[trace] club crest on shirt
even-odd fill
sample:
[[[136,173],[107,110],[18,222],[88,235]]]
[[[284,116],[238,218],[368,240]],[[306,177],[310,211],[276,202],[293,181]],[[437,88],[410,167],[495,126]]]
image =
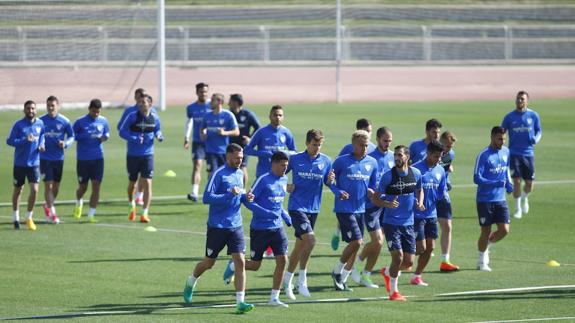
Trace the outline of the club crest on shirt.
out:
[[[388,162],[388,166],[389,168],[393,168],[394,166],[394,161],[390,160]]]
[[[226,120],[220,119],[219,122],[220,125],[223,125],[225,121]]]
[[[435,176],[438,181],[442,180],[441,179],[441,174],[437,173],[436,172]]]
[[[61,124],[57,124],[56,126],[57,130],[61,130],[62,129],[62,125]]]
[[[34,129],[34,133],[35,131],[38,135],[40,133],[41,129],[40,127],[35,127]]]
[[[323,169],[325,166],[325,164],[323,163],[318,163],[318,165],[317,165],[319,170],[323,170]]]
[[[371,170],[371,165],[370,164],[366,164],[365,167],[366,170],[369,171]]]
[[[286,184],[282,186],[283,191],[286,192],[287,192],[287,184]]]
[[[242,122],[246,120],[246,117],[245,116],[241,116],[240,119]]]
[[[103,129],[103,125],[97,125],[96,127],[98,131],[102,131]]]
[[[300,223],[300,227],[302,230],[306,230],[307,228],[307,223],[302,223],[301,225]]]
[[[281,135],[280,137],[280,141],[283,143],[285,143],[286,139],[285,135]]]
[[[527,120],[526,120],[529,125],[531,125],[533,121],[532,118],[527,118]]]
[[[210,256],[212,255],[213,251],[212,249],[208,248],[206,250],[207,255]]]

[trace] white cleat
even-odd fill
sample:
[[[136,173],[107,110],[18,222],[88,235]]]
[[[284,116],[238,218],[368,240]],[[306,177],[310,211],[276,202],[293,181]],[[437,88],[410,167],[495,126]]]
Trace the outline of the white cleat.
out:
[[[304,297],[311,297],[311,295],[307,286],[307,285],[300,284],[298,285],[298,289],[299,295],[300,295]]]
[[[360,284],[361,282],[361,273],[357,270],[355,266],[352,268],[351,277],[352,279],[355,283]]]
[[[277,299],[271,299],[268,303],[269,306],[273,306],[280,307],[288,308],[289,306],[289,305],[279,300],[279,298]]]
[[[528,214],[529,210],[529,204],[528,199],[529,198],[525,197],[521,199],[522,209],[523,214]]]
[[[517,219],[521,219],[522,217],[522,210],[520,209],[516,209],[514,213],[513,212],[513,217]]]
[[[296,300],[296,297],[293,292],[293,285],[284,283],[283,287],[284,287],[286,297],[291,300]]]
[[[480,271],[486,272],[490,272],[493,270],[487,265],[489,264],[482,263],[478,263],[477,269]]]

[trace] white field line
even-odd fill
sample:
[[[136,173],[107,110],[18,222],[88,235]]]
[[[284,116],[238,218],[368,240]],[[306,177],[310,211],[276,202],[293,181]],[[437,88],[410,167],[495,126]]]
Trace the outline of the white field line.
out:
[[[0,318],[0,320],[14,320],[37,319],[64,318],[84,317],[93,316],[115,315],[136,314],[144,310],[136,310],[124,311],[120,310],[118,311],[98,311],[73,313],[55,314],[19,317],[8,317]],[[388,297],[361,297],[356,298],[341,298],[319,299],[299,301],[288,302],[288,304],[303,304],[326,303],[333,303],[358,302],[388,300]],[[215,304],[211,305],[192,306],[172,307],[163,307],[155,308],[150,311],[146,309],[146,314],[159,311],[174,311],[191,310],[217,308],[234,308],[237,304]],[[257,306],[267,306],[266,302],[254,303]]]
[[[563,180],[541,181],[535,181],[536,185],[560,185],[575,184],[575,179],[571,179],[567,180]],[[155,196],[155,194],[152,199],[157,201],[168,200],[187,200],[186,196],[184,195]],[[116,198],[104,200],[100,200],[99,203],[104,203],[125,202],[128,200],[124,197],[122,198]],[[477,186],[474,184],[455,184],[451,186],[454,188],[474,188]],[[54,203],[57,205],[75,204],[76,200],[58,200]],[[11,202],[4,202],[0,203],[0,207],[6,207],[11,206]],[[40,205],[44,203],[39,197],[35,205]],[[326,189],[322,192],[326,193],[331,192],[329,189]],[[201,200],[203,194],[199,194],[199,199]],[[190,204],[193,202],[189,202]]]
[[[539,290],[560,289],[568,289],[575,288],[575,285],[554,285],[550,286],[527,287],[515,288],[500,289],[488,290],[484,290],[470,291],[462,292],[446,293],[434,295],[439,297],[446,296],[457,296],[470,295],[489,294],[502,293],[506,292],[527,291]]]
[[[575,319],[575,316],[572,316],[568,317],[560,317],[540,318],[525,319],[509,320],[490,321],[472,322],[469,323],[499,323],[518,322],[529,322],[538,321],[536,322],[543,321],[548,321],[567,320],[571,320]]]

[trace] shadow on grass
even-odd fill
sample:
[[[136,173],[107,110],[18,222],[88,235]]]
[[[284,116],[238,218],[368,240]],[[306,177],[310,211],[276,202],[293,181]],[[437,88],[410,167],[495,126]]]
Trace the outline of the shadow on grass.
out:
[[[529,300],[542,299],[546,300],[557,299],[575,299],[575,289],[569,290],[547,290],[516,292],[508,292],[487,294],[469,295],[462,295],[444,296],[434,297],[433,299],[423,300],[414,299],[414,302],[458,302],[465,301],[463,302],[476,301],[496,301],[519,300]]]
[[[166,257],[164,258],[139,258],[117,259],[102,259],[86,260],[70,261],[67,263],[98,263],[119,262],[139,262],[158,261],[162,261],[185,262],[196,262],[201,261],[205,258],[201,257]]]

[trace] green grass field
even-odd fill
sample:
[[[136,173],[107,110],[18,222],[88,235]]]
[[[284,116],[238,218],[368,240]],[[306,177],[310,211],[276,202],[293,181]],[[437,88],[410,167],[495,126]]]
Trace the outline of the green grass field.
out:
[[[54,318],[88,321],[166,321],[171,320],[220,321],[363,321],[448,322],[575,317],[575,257],[573,232],[575,203],[572,197],[575,193],[572,162],[575,158],[574,100],[534,100],[531,104],[541,115],[544,136],[537,148],[537,178],[540,183],[531,197],[531,212],[520,220],[512,220],[510,235],[491,250],[492,273],[476,272],[476,241],[479,231],[475,208],[475,188],[471,185],[475,155],[489,143],[489,132],[514,105],[512,101],[470,102],[395,103],[295,105],[285,105],[286,124],[294,133],[299,150],[304,148],[304,133],[311,128],[321,128],[326,136],[323,152],[333,157],[348,142],[356,119],[365,116],[372,121],[375,129],[382,125],[392,127],[395,144],[408,144],[413,140],[423,137],[425,120],[435,117],[458,136],[452,196],[454,211],[454,243],[451,260],[461,266],[461,271],[451,274],[439,273],[439,249],[424,274],[429,287],[409,286],[409,272],[400,277],[400,290],[411,299],[406,303],[396,303],[374,298],[387,296],[383,287],[376,290],[358,287],[351,293],[334,292],[329,274],[338,256],[328,245],[336,220],[332,212],[333,195],[327,191],[316,229],[319,244],[313,252],[308,277],[312,298],[307,302],[293,304],[287,309],[258,306],[255,311],[243,316],[235,316],[233,308],[211,308],[217,304],[231,304],[235,301],[233,287],[224,285],[221,278],[228,257],[224,256],[199,280],[192,308],[183,304],[181,293],[186,278],[204,253],[207,206],[188,202],[184,196],[189,190],[190,154],[182,149],[183,107],[173,107],[161,115],[166,141],[156,146],[155,197],[176,197],[153,201],[150,215],[157,232],[146,232],[145,225],[127,222],[125,154],[125,142],[118,137],[115,127],[121,110],[104,111],[113,129],[111,140],[105,144],[106,168],[97,224],[88,224],[85,219],[73,221],[73,204],[58,204],[58,212],[64,222],[59,225],[44,225],[42,207],[36,207],[35,216],[39,223],[37,232],[12,230],[10,206],[12,161],[13,149],[3,143],[0,152],[0,318],[7,318],[61,315]],[[248,272],[246,300],[255,303],[268,302],[274,261],[266,260],[259,272]],[[59,200],[73,200],[75,188],[75,146],[67,152],[64,177]],[[453,296],[437,296],[443,293],[556,285],[572,285],[568,288],[532,290]],[[1,138],[4,143],[13,122],[22,116],[22,112],[1,112]],[[265,124],[269,106],[254,106],[254,110]],[[390,263],[386,250],[380,258],[377,268]],[[248,232],[250,213],[244,210],[244,232]],[[64,112],[72,120],[82,115],[83,111]],[[561,263],[561,267],[549,267],[545,263],[553,258]],[[163,173],[170,169],[178,173],[176,178],[163,177]],[[317,301],[353,297],[349,302]],[[382,286],[383,279],[374,273],[374,281]],[[286,230],[293,246],[293,229]],[[253,174],[255,162],[252,158],[250,168]],[[361,302],[358,298],[373,298]]]

